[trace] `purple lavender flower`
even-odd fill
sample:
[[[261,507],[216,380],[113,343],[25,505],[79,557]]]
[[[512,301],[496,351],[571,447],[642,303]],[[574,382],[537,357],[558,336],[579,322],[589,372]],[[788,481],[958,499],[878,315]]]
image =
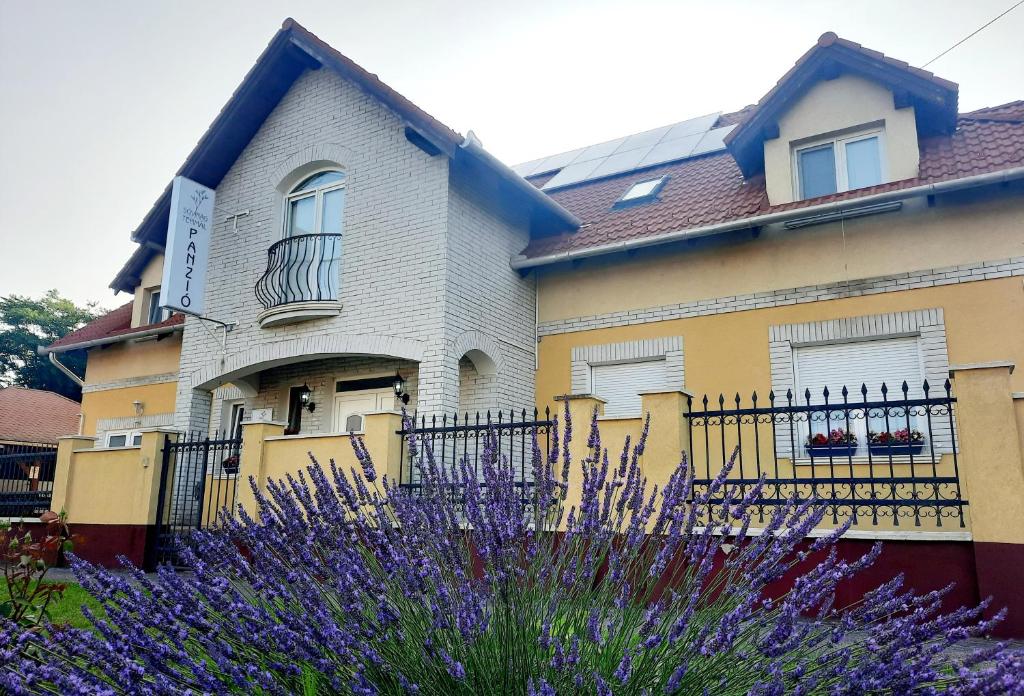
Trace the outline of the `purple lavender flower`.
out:
[[[983,620],[984,605],[942,613],[948,589],[916,595],[895,577],[846,610],[833,606],[837,586],[876,560],[880,546],[855,561],[840,558],[835,547],[845,528],[804,544],[827,511],[817,503],[791,500],[760,522],[763,482],[731,485],[732,459],[705,488],[696,489],[693,470],[683,457],[662,487],[650,485],[640,464],[650,426],[611,457],[592,418],[584,458],[572,461],[572,426],[567,405],[547,447],[529,432],[533,491],[526,496],[492,429],[478,461],[440,462],[429,443],[410,438],[408,450],[422,488],[415,492],[379,476],[369,452],[357,437],[352,444],[359,466],[346,473],[331,459],[325,467],[314,459],[302,471],[254,490],[257,510],[224,513],[219,528],[195,532],[185,556],[193,572],[112,573],[73,558],[78,582],[103,605],[102,613],[85,612],[93,631],[53,625],[30,631],[0,620],[0,688],[16,694],[213,693],[470,693],[502,691],[533,694],[580,693],[931,693],[943,688],[952,694],[1023,693],[1024,655],[998,646],[954,662],[944,656],[949,646],[990,631],[1001,614]],[[768,601],[764,592],[800,559],[813,563],[784,596]],[[569,474],[579,474],[583,492],[577,507],[566,509]],[[761,534],[747,534],[756,513]]]

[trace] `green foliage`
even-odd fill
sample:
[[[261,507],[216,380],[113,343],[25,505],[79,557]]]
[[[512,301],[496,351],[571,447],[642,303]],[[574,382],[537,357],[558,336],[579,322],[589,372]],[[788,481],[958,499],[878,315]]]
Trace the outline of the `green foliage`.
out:
[[[93,302],[83,307],[77,305],[71,300],[60,296],[56,290],[50,290],[42,297],[37,299],[16,295],[0,297],[0,387],[13,385],[52,391],[76,400],[81,398],[81,389],[49,363],[46,358],[37,354],[37,345],[47,345],[82,326],[102,313]],[[77,351],[62,357],[62,362],[80,375],[84,375],[85,353]]]
[[[46,512],[40,519],[46,526],[42,535],[36,539],[20,525],[16,527],[5,521],[0,523],[0,560],[3,566],[3,590],[0,596],[0,617],[31,628],[53,617],[50,612],[51,604],[61,599],[66,589],[65,584],[44,582],[49,567],[61,558],[63,553],[72,549],[71,533],[66,523],[66,513]]]

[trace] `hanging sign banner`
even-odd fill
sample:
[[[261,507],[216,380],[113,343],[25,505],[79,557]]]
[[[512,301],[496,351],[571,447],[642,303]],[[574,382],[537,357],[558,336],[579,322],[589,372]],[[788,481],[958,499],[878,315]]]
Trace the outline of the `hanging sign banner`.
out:
[[[208,260],[214,210],[215,191],[182,176],[178,176],[173,179],[168,229],[159,306],[199,316],[204,312],[206,271]]]

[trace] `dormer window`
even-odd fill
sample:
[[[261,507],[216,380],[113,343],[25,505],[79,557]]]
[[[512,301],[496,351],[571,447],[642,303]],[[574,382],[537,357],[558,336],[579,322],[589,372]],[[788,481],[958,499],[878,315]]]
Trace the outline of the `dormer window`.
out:
[[[616,202],[613,207],[620,208],[646,203],[656,200],[668,177],[663,176],[657,178],[640,181],[631,185]]]
[[[160,306],[161,298],[160,288],[158,287],[148,291],[149,298],[147,312],[147,324],[154,324],[162,322],[170,317],[170,310]]]
[[[794,153],[796,182],[800,199],[807,199],[879,184],[883,182],[882,163],[882,130],[874,130],[817,142],[797,148]]]

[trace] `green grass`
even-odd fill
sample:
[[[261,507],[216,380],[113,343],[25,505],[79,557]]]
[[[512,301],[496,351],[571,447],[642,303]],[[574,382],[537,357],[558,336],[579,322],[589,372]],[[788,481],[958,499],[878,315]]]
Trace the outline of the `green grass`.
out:
[[[103,616],[104,613],[99,602],[90,595],[78,583],[68,582],[66,590],[59,601],[51,602],[49,609],[51,621],[55,623],[66,623],[77,628],[89,628],[91,625],[81,612],[82,604],[86,605],[96,616]]]
[[[90,628],[90,624],[81,611],[82,605],[86,605],[95,615],[103,616],[101,605],[78,584],[73,582],[67,582],[65,591],[60,599],[55,598],[49,603],[48,610],[52,623],[65,623],[77,628]],[[6,585],[0,589],[0,602],[7,599]]]

